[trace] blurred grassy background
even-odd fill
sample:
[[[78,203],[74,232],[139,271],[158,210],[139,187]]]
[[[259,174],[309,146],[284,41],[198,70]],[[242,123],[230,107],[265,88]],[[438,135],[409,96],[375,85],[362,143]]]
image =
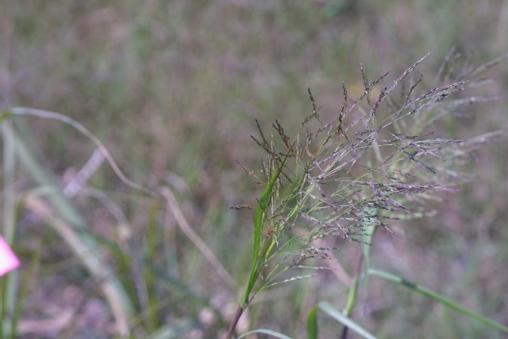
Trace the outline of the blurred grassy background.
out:
[[[353,93],[362,89],[358,63],[363,62],[371,75],[403,68],[429,51],[432,55],[423,68],[431,80],[452,45],[479,64],[508,50],[508,1],[441,0],[413,1],[392,0],[374,1],[357,0],[269,1],[228,0],[206,1],[16,1],[2,0],[0,12],[0,106],[29,106],[64,113],[81,122],[101,138],[131,178],[146,184],[169,184],[176,191],[186,217],[237,280],[244,281],[250,235],[250,212],[229,210],[230,205],[254,202],[257,188],[236,162],[255,167],[261,154],[248,136],[254,132],[254,118],[267,125],[277,118],[290,130],[312,111],[305,89],[311,87],[325,115],[335,113],[341,101],[341,82],[347,83]],[[380,234],[374,250],[376,265],[397,271],[506,324],[508,320],[508,304],[504,297],[508,290],[507,260],[508,150],[506,139],[476,155],[475,179],[454,196],[446,197],[437,216],[397,228],[395,234]],[[152,276],[144,276],[154,291],[149,297],[160,303],[152,328],[189,322],[194,337],[213,337],[222,324],[217,313],[210,322],[206,312],[227,310],[235,295],[215,277],[213,270],[169,218],[160,218],[160,207],[130,191],[104,166],[89,183],[112,198],[125,214],[129,230],[127,238],[118,235],[113,220],[99,203],[81,196],[74,201],[98,237],[124,242],[123,248],[138,266],[153,265]],[[30,281],[22,319],[50,318],[79,302],[78,316],[60,332],[68,336],[101,337],[110,322],[107,308],[80,265],[63,243],[50,229],[22,214],[18,218],[16,247],[25,261],[35,262],[30,272],[26,264],[19,273]],[[416,337],[463,338],[496,337],[497,334],[421,298],[373,281],[370,294],[361,296],[365,306],[356,311],[354,318],[381,337]],[[252,309],[249,327],[269,327],[301,338],[306,312],[315,300],[344,301],[345,288],[328,275],[278,290]],[[64,181],[88,159],[94,147],[73,131],[57,123],[33,119],[28,124],[50,169]],[[502,94],[500,102],[473,107],[467,115],[444,126],[454,136],[475,135],[507,124],[508,67],[504,63],[492,73],[496,81],[495,92]],[[348,270],[356,249],[346,245],[337,255]],[[32,186],[18,172],[16,187],[21,191]],[[133,273],[115,262],[127,282]]]

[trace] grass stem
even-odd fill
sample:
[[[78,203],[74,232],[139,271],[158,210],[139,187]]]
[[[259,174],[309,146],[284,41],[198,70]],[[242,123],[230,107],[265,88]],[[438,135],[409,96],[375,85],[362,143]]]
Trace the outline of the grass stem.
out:
[[[227,332],[226,333],[224,337],[224,339],[231,339],[233,336],[236,329],[238,323],[244,311],[244,308],[240,305],[238,305],[233,318],[232,319]]]

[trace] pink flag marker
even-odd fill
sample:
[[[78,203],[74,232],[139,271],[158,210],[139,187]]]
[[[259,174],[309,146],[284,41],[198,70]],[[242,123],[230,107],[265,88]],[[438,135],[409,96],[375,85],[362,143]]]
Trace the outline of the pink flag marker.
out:
[[[0,277],[7,273],[15,269],[19,266],[19,261],[9,246],[0,235]]]

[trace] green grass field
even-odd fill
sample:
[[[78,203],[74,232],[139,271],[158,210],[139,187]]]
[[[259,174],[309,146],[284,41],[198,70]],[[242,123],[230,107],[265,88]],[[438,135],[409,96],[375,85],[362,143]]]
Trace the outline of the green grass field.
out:
[[[249,137],[258,133],[256,119],[267,134],[276,119],[290,136],[296,134],[302,121],[314,112],[306,89],[310,88],[324,120],[334,119],[344,101],[343,82],[351,98],[361,96],[365,88],[360,63],[371,80],[389,70],[391,80],[429,52],[405,86],[422,74],[425,84],[434,86],[444,60],[451,55],[447,71],[452,75],[482,64],[508,52],[508,2],[500,0],[382,1],[353,0],[251,1],[246,0],[188,1],[33,1],[0,0],[0,107],[2,130],[2,231],[23,263],[18,270],[0,278],[0,338],[214,338],[224,336],[242,299],[249,276],[264,276],[263,265],[253,274],[253,218],[267,191],[244,168],[258,172],[266,152]],[[407,220],[392,220],[375,234],[368,258],[372,267],[392,272],[508,327],[508,227],[508,136],[504,135],[474,150],[461,168],[467,178],[452,192],[434,192],[424,205],[429,216]],[[339,237],[322,241],[321,245],[332,247],[332,259],[311,259],[310,265],[327,266],[308,279],[298,279],[309,272],[283,276],[297,279],[259,292],[235,326],[238,334],[262,328],[273,330],[294,338],[306,338],[311,309],[320,302],[316,312],[320,338],[343,338],[343,321],[334,320],[332,309],[344,311],[355,276],[361,284],[349,317],[363,329],[380,338],[503,338],[507,333],[426,296],[413,285],[373,276],[366,282],[357,267],[363,244]],[[434,125],[432,137],[464,139],[508,127],[508,59],[478,76],[493,79],[481,87],[464,90],[464,96],[496,95],[499,100],[467,104]],[[371,88],[372,97],[380,96],[382,85]],[[45,111],[30,112],[14,107],[29,107]],[[150,193],[136,188],[129,181],[150,189]],[[60,113],[71,119],[48,115],[46,111]],[[265,338],[269,334],[253,334],[247,338]],[[350,325],[348,339],[358,335]],[[118,167],[107,165],[110,154]],[[271,202],[277,197],[270,192],[266,195]],[[266,228],[261,237],[272,237]]]

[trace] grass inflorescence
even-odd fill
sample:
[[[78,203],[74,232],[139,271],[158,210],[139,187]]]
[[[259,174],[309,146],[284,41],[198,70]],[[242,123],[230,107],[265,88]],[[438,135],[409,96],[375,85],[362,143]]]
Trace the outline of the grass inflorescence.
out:
[[[465,139],[454,139],[442,136],[439,126],[440,120],[453,115],[464,105],[494,100],[494,96],[474,96],[469,93],[486,82],[480,75],[503,59],[499,58],[478,67],[469,67],[451,72],[448,58],[439,70],[438,84],[429,83],[417,70],[426,57],[422,57],[394,78],[388,72],[370,80],[363,65],[359,68],[364,89],[359,97],[351,97],[346,85],[342,86],[342,103],[327,122],[311,89],[307,90],[313,111],[301,124],[296,136],[289,136],[279,121],[275,121],[269,133],[257,122],[258,134],[252,138],[265,152],[267,156],[259,172],[264,189],[254,208],[252,256],[250,274],[240,303],[227,335],[232,336],[236,322],[258,293],[276,285],[313,276],[300,272],[318,268],[304,263],[330,259],[333,255],[333,248],[320,246],[319,239],[334,238],[347,239],[361,243],[365,247],[345,311],[345,316],[350,316],[355,304],[359,277],[369,273],[368,249],[377,228],[389,231],[392,223],[425,216],[431,213],[430,202],[437,199],[445,192],[454,192],[468,177],[463,168],[474,150],[500,135],[503,131],[496,131]],[[346,327],[342,337],[348,336]]]

